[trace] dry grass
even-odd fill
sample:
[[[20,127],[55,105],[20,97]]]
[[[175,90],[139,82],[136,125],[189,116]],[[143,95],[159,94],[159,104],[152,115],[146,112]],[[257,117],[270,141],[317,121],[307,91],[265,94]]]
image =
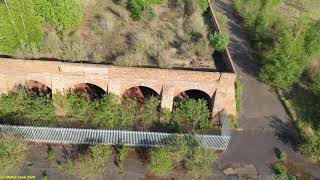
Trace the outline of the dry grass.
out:
[[[320,1],[318,0],[286,0],[282,5],[281,11],[284,15],[289,17],[291,19],[295,19],[301,16],[306,16],[311,18],[315,20],[319,20],[320,18]]]
[[[84,61],[100,63],[112,63],[116,65],[133,66],[146,66],[167,67],[178,66],[197,67],[198,64],[205,64],[205,67],[215,68],[212,57],[212,50],[209,44],[208,35],[211,30],[207,24],[205,24],[205,19],[197,8],[193,9],[192,3],[188,5],[190,16],[179,11],[186,11],[183,0],[179,0],[174,8],[168,5],[171,0],[165,1],[159,5],[153,7],[156,15],[151,21],[138,21],[131,18],[127,6],[127,0],[121,0],[108,1],[100,0],[83,0],[83,3],[86,8],[86,12],[79,27],[68,32],[57,32],[51,27],[47,27],[47,32],[45,36],[42,49],[22,49],[20,54],[26,57],[29,53],[33,57],[40,57],[40,56],[72,61]],[[208,59],[211,63],[207,63]]]

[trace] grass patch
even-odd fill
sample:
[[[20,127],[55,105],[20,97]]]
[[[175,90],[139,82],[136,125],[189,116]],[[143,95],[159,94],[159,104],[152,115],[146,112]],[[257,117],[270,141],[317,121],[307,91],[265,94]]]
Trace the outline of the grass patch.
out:
[[[0,174],[2,175],[6,175],[12,170],[16,168],[26,159],[28,147],[27,142],[23,140],[19,137],[13,134],[7,134],[1,133],[0,136]]]
[[[215,166],[217,158],[217,152],[205,148],[196,140],[194,136],[190,136],[186,137],[176,137],[167,147],[156,149],[152,149],[149,154],[150,160],[149,166],[152,172],[157,175],[164,176],[169,175],[173,169],[173,168],[181,166],[185,168],[190,175],[194,178],[199,178],[207,176],[212,173],[212,168]]]
[[[241,84],[240,80],[237,80],[235,83],[235,89],[236,103],[236,107],[238,114],[241,110],[242,94],[243,90],[242,83]]]
[[[320,151],[318,147],[320,146],[320,136],[319,125],[316,121],[320,115],[318,110],[320,106],[319,102],[319,97],[315,94],[308,88],[302,84],[299,84],[289,93],[280,92],[280,97],[283,103],[288,111],[291,118],[294,122],[299,131],[301,136],[303,139],[302,144],[300,147],[301,152],[317,160],[320,160]]]
[[[43,39],[44,34],[44,30],[42,26],[43,19],[36,14],[34,4],[32,0],[26,0],[21,2],[13,0],[8,0],[0,2],[0,15],[1,19],[0,26],[0,53],[5,54],[14,55],[17,49],[25,47],[26,48],[30,48],[33,46],[37,48],[40,46]]]
[[[228,115],[228,121],[229,119],[228,123],[229,121],[229,127],[232,128],[238,128],[237,122],[236,119],[234,115]]]
[[[109,146],[101,145],[94,145],[92,146],[91,146],[86,154],[82,154],[79,158],[71,160],[68,160],[66,164],[62,165],[63,166],[59,168],[64,170],[68,175],[72,175],[76,176],[81,179],[96,179],[101,176],[104,171],[105,167],[106,167],[111,154],[111,151]]]
[[[48,151],[47,156],[48,160],[50,161],[55,159],[56,158],[56,154],[55,153],[52,149]]]
[[[285,180],[290,179],[288,180],[303,179],[313,179],[313,178],[309,173],[290,162],[278,161],[271,164],[271,167],[276,175],[276,179],[279,180]]]

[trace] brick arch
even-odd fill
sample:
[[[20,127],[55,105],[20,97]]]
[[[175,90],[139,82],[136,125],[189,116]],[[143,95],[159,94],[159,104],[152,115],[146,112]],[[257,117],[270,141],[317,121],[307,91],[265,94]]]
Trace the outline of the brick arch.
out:
[[[130,88],[139,87],[139,86],[148,88],[156,92],[159,96],[161,95],[162,85],[160,83],[156,84],[144,83],[136,83],[132,84],[122,85],[121,95],[123,95],[126,91],[130,89]]]
[[[30,90],[31,94],[41,96],[46,96],[51,98],[52,96],[52,89],[48,84],[38,80],[29,79],[25,81],[25,86]]]
[[[195,90],[203,92],[209,96],[211,98],[213,97],[216,90],[212,88],[212,89],[199,87],[195,88],[196,87],[182,87],[178,88],[175,88],[174,95],[175,96],[176,96],[180,93],[190,90]]]
[[[25,84],[28,84],[30,82],[36,82],[41,84],[51,89],[49,90],[53,89],[50,87],[52,86],[47,83],[49,82],[45,82],[41,80],[31,79],[27,79],[26,81],[25,79]]]
[[[75,93],[79,95],[83,95],[88,98],[92,100],[96,99],[101,98],[106,94],[107,94],[107,91],[106,91],[101,87],[97,85],[92,83],[85,82],[83,83],[78,83],[73,85],[68,91],[71,92]]]
[[[174,98],[174,102],[176,100],[187,98],[202,99],[202,98],[206,100],[207,102],[208,108],[211,110],[213,104],[212,102],[212,98],[214,98],[204,91],[197,89],[193,88],[184,91],[178,92],[180,93],[175,94]]]
[[[75,80],[68,80],[68,82],[64,84],[64,90],[67,91],[71,90],[72,89],[76,86],[80,84],[90,84],[96,86],[100,88],[104,91],[107,92],[107,83],[103,82],[96,81],[92,80],[74,79]]]

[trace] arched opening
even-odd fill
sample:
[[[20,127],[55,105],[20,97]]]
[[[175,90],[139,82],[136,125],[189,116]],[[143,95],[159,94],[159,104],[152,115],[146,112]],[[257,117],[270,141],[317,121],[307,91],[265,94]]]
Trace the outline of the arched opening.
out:
[[[174,101],[178,101],[184,99],[196,99],[196,100],[200,99],[204,99],[207,103],[208,109],[211,109],[212,105],[211,98],[206,92],[200,90],[192,89],[190,90],[189,90],[182,92],[175,96]]]
[[[148,87],[142,86],[135,86],[130,88],[123,93],[123,97],[126,98],[133,99],[137,100],[138,105],[143,105],[145,100],[153,96],[154,97],[160,97],[158,93],[154,90]]]
[[[83,83],[79,84],[76,84],[71,90],[71,92],[76,94],[82,96],[86,97],[91,100],[97,99],[103,97],[104,93],[105,94],[107,93],[100,87],[96,85],[89,83]]]
[[[51,88],[50,88],[44,84],[38,81],[33,80],[29,80],[25,83],[24,87],[29,91],[32,96],[45,96],[49,98],[53,97],[52,96],[52,92]]]

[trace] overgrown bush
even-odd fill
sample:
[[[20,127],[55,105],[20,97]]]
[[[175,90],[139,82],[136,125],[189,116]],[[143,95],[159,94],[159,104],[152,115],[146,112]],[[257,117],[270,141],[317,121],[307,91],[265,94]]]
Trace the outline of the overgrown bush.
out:
[[[152,170],[150,171],[156,175],[162,176],[166,176],[169,175],[174,166],[172,158],[172,153],[169,149],[165,148],[161,148],[157,149],[153,149],[150,153],[150,161],[149,168]]]
[[[34,4],[32,0],[19,1],[13,0],[7,0],[0,3],[0,15],[1,19],[0,24],[0,53],[5,54],[15,54],[16,49],[21,48],[29,48],[31,45],[37,48],[40,46],[43,38],[44,31],[42,25],[43,19],[35,14],[35,9]]]
[[[23,140],[19,137],[13,134],[7,134],[1,133],[0,136],[0,174],[3,175],[8,175],[9,172],[13,169],[18,167],[25,159],[27,155],[28,146],[26,141]]]
[[[54,0],[56,1],[48,0],[31,0],[34,2],[37,15],[41,16],[42,17],[48,22],[55,27],[61,30],[71,29],[77,27],[80,23],[81,17],[83,16],[84,12],[84,8],[81,4],[79,0]]]
[[[78,177],[81,179],[96,179],[103,173],[111,154],[111,151],[109,146],[101,145],[94,145],[92,146],[91,146],[88,153],[82,155],[77,159],[72,160],[68,160],[67,164],[64,165],[63,168],[67,173],[69,175],[73,175]]]
[[[276,179],[279,180],[286,180],[288,177],[287,170],[285,166],[283,164],[279,163],[274,163],[272,167],[276,175]]]
[[[274,86],[279,87],[285,89],[290,89],[300,78],[307,64],[306,59],[306,55],[304,47],[306,41],[304,41],[306,29],[303,23],[298,23],[295,28],[286,30],[275,44],[273,48],[267,52],[266,58],[260,74],[261,78],[270,84]]]
[[[202,12],[206,12],[208,8],[209,5],[207,0],[197,0],[197,3],[199,7]]]
[[[140,19],[144,19],[149,20],[155,16],[154,9],[153,11],[152,5],[161,4],[162,2],[162,0],[129,0],[129,4],[128,6],[132,16],[133,17],[140,20]]]
[[[208,105],[206,101],[202,99],[194,100],[196,99],[189,99],[185,100],[180,100],[174,103],[174,110],[172,120],[172,124],[174,129],[181,132],[187,132],[194,131],[205,130],[211,127],[211,121],[209,120],[210,114],[208,107]]]
[[[172,153],[172,157],[176,166],[181,165],[181,166],[186,168],[189,173],[195,178],[198,178],[202,176],[206,176],[211,174],[212,172],[212,168],[215,166],[217,158],[217,153],[211,149],[207,149],[200,144],[196,139],[195,136],[189,135],[191,136],[180,137],[176,137],[170,144],[168,148],[169,148]]]
[[[244,21],[244,23],[253,33],[253,39],[256,43],[257,47],[261,44],[265,43],[269,40],[269,36],[271,28],[275,23],[277,21],[278,17],[277,15],[279,10],[281,1],[279,0],[263,0],[265,1],[259,0],[235,0],[234,5],[236,10],[242,17]]]
[[[213,168],[218,157],[217,156],[216,152],[201,146],[199,146],[194,149],[193,150],[192,154],[188,160],[187,159],[186,164],[187,168],[193,176],[199,177],[207,175],[210,175],[212,172],[212,168]]]
[[[287,155],[285,151],[280,151],[279,156],[278,154],[278,159],[281,161],[286,161],[287,159]]]
[[[229,42],[229,38],[228,34],[221,32],[222,33],[218,32],[214,32],[216,33],[210,35],[209,40],[210,40],[210,44],[212,45],[214,49],[220,52],[225,50],[228,46]]]
[[[46,97],[41,97],[31,96],[27,90],[23,88],[16,93],[15,92],[11,92],[6,95],[0,96],[0,118],[1,122],[5,123],[23,125],[46,125],[51,126],[55,124],[56,122],[55,109],[50,99]]]
[[[160,99],[152,96],[146,100],[144,105],[140,108],[139,107],[136,117],[136,121],[137,119],[140,123],[138,124],[141,124],[140,128],[144,128],[146,130],[153,126],[156,122],[159,122],[159,118],[160,114],[159,113],[160,103]]]

